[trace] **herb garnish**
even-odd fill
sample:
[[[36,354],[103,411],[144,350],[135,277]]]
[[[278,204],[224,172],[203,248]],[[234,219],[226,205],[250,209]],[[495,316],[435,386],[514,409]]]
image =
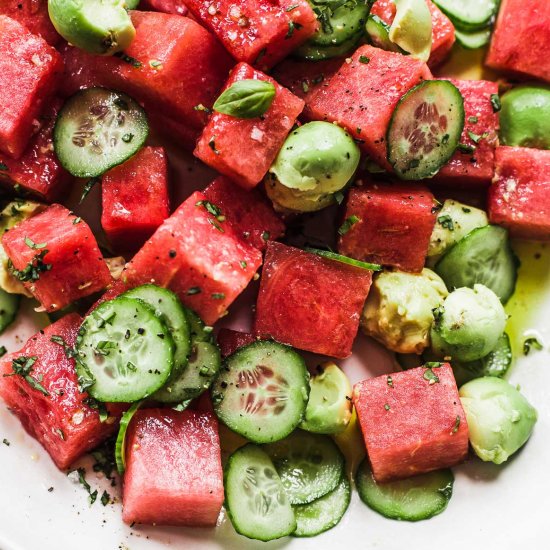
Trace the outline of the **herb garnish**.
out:
[[[44,257],[50,251],[44,249],[35,256],[23,270],[18,270],[13,267],[11,260],[8,262],[8,266],[13,276],[22,282],[34,282],[39,280],[41,273],[51,270],[53,264],[48,264],[44,263]]]
[[[135,68],[139,68],[143,67],[141,61],[122,52],[118,52],[114,54],[114,56],[119,58],[123,61],[129,64]]]
[[[543,344],[535,337],[529,337],[524,341],[523,346],[523,353],[524,355],[528,355],[531,351],[532,349],[540,351],[543,349]]]
[[[360,221],[361,221],[359,217],[355,215],[352,215],[344,220],[343,224],[339,227],[338,232],[339,235],[342,236],[346,234],[353,226],[354,225]]]
[[[259,117],[267,112],[275,97],[276,91],[274,84],[263,80],[246,79],[235,82],[220,95],[212,107],[214,111],[238,118],[247,119]]]
[[[207,200],[201,200],[196,203],[196,207],[202,206],[211,214],[217,218],[218,220],[222,217],[222,212],[220,208],[218,206]],[[224,220],[219,220],[222,221]]]
[[[452,432],[453,434],[458,432],[459,427],[461,422],[461,420],[460,416],[457,415],[455,421],[454,428],[453,426]]]
[[[363,64],[368,64],[370,62],[370,58],[366,56],[362,55],[360,55],[359,58],[359,62]]]
[[[74,348],[66,343],[62,336],[57,335],[53,335],[50,339],[50,341],[59,345],[63,347],[65,354],[68,359],[72,359],[76,356],[76,352]]]
[[[90,505],[96,501],[98,494],[97,489],[92,492],[90,484],[87,481],[85,477],[86,472],[84,468],[78,468],[77,470],[73,470],[67,474],[70,475],[76,471],[78,475],[78,480],[83,487],[88,492]]]
[[[9,374],[4,374],[3,377],[8,377],[16,375],[23,377],[30,386],[44,395],[49,397],[50,393],[42,386],[42,375],[36,377],[30,376],[33,370],[33,366],[37,360],[37,356],[28,357],[24,356],[20,356],[12,361],[12,368],[13,372]]]
[[[490,102],[492,106],[493,110],[493,112],[497,112],[501,110],[501,103],[500,98],[498,94],[491,94],[490,98]]]
[[[1,162],[0,163],[0,171],[9,171],[9,168],[5,163]]]
[[[212,293],[211,297],[213,298],[211,299],[216,299],[221,300],[225,299],[225,294],[223,293]]]
[[[424,379],[429,381],[429,384],[432,385],[440,382],[439,377],[434,373],[433,368],[440,368],[442,363],[434,362],[429,362],[424,365],[425,369],[423,376]]]
[[[472,153],[475,151],[476,147],[472,145],[461,143],[459,143],[456,149],[463,153],[468,153],[466,154]]]
[[[388,386],[393,388],[394,387],[393,382],[392,376],[388,375],[387,378],[387,384]]]
[[[454,229],[454,223],[450,215],[442,215],[444,216],[439,216],[437,219],[438,223],[444,228],[450,230],[448,231],[453,231]]]

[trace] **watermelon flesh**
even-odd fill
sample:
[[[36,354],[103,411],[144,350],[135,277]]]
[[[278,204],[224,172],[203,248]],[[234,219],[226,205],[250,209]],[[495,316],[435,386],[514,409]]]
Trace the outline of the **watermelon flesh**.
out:
[[[342,254],[362,261],[373,262],[411,272],[420,272],[424,266],[430,239],[436,219],[435,200],[429,189],[417,184],[410,185],[402,184],[391,185],[377,184],[369,184],[360,188],[352,188],[348,195],[345,217],[346,220],[358,219],[339,240],[338,251]]]
[[[495,180],[489,189],[488,208],[489,217],[491,222],[508,228],[511,236],[519,238],[537,240],[550,240],[550,151],[527,148],[502,146],[496,148],[496,167]]]
[[[255,341],[256,339],[252,333],[236,331],[228,328],[221,328],[218,333],[217,338],[217,342],[220,348],[222,357],[226,357],[234,353],[239,348]]]
[[[139,9],[146,11],[150,10],[155,11],[183,16],[188,16],[188,8],[183,0],[142,0],[139,4]]]
[[[162,525],[215,526],[224,498],[223,475],[217,421],[212,414],[186,410],[182,412],[166,409],[139,410],[131,421],[126,437],[127,462],[123,490],[123,520],[128,524],[138,523]]]
[[[391,386],[388,382],[389,377],[384,375],[359,382],[354,386],[353,400],[365,442],[374,477],[379,482],[386,482],[456,465],[467,457],[468,449],[468,428],[452,369],[448,363],[432,369],[439,382],[433,383],[424,376],[426,369],[421,367],[391,374]]]
[[[428,62],[429,67],[432,68],[443,62],[450,52],[455,41],[455,30],[453,25],[449,18],[430,0],[426,0],[432,19],[432,44],[430,56]],[[395,17],[396,9],[395,3],[391,0],[377,0],[372,7],[371,14],[377,16],[388,25],[391,25]]]
[[[268,240],[276,240],[284,234],[285,225],[275,212],[270,201],[256,189],[248,191],[241,188],[224,176],[219,176],[203,191],[206,199],[221,209],[222,214],[232,226],[238,237],[261,251],[265,250]]]
[[[136,250],[146,241],[170,214],[168,187],[168,170],[166,153],[162,147],[149,147],[142,149],[125,163],[110,170],[102,178],[102,211],[101,224],[109,240],[116,250],[127,251]]]
[[[465,123],[460,142],[475,148],[472,153],[456,151],[451,160],[429,181],[459,186],[486,188],[490,184],[494,174],[494,153],[498,140],[498,132],[499,124],[498,115],[494,110],[491,103],[491,96],[498,93],[498,83],[481,80],[461,80],[449,79],[458,88],[464,99]]]
[[[240,80],[253,79],[271,82],[276,88],[275,98],[266,113],[261,118],[243,119],[217,112],[213,113],[195,148],[194,155],[219,172],[229,177],[236,183],[247,189],[253,188],[263,179],[283,144],[285,139],[303,108],[304,102],[289,91],[281,86],[273,79],[244,63],[240,63],[233,70],[226,84],[225,90]]]
[[[31,264],[36,265],[38,256],[47,250],[40,263],[51,266],[47,271],[39,272],[37,280],[24,282],[24,286],[42,305],[49,312],[59,310],[79,299],[106,288],[112,279],[108,268],[103,258],[91,229],[86,223],[59,204],[54,204],[39,214],[22,222],[3,235],[2,244],[15,269],[22,271]]]
[[[21,350],[3,357],[0,361],[0,395],[8,407],[19,419],[28,433],[40,442],[60,469],[68,468],[76,459],[99,444],[116,430],[117,426],[113,417],[102,423],[97,410],[91,408],[87,403],[87,394],[80,391],[78,385],[74,359],[68,358],[62,345],[51,341],[52,336],[60,336],[66,344],[73,347],[82,319],[76,314],[69,314],[29,339]],[[44,394],[30,386],[24,378],[18,375],[10,376],[13,372],[12,361],[23,357],[37,357],[36,361],[32,367],[31,376],[40,381],[49,396]],[[120,406],[108,406],[110,412],[118,416],[120,412]]]
[[[12,190],[16,184],[25,191],[47,202],[51,202],[62,195],[73,178],[63,169],[54,152],[52,138],[53,129],[57,114],[62,104],[61,100],[57,99],[53,101],[39,118],[42,127],[32,138],[21,157],[16,160],[0,153],[0,165],[4,165],[4,169],[0,168],[0,182]]]
[[[339,358],[348,357],[358,328],[360,315],[371,284],[372,276],[370,271],[331,260],[276,242],[269,242],[267,249],[256,310],[254,333],[261,338],[270,338],[303,350]]]
[[[242,241],[227,221],[219,220],[207,210],[205,194],[196,192],[187,199],[156,231],[129,263],[122,277],[123,282],[130,287],[150,283],[169,288],[177,294],[184,304],[196,312],[206,324],[212,325],[226,312],[228,307],[250,282],[262,262],[261,253],[251,245]]]
[[[318,87],[307,103],[303,114],[310,120],[324,120],[337,123],[346,129],[356,141],[361,149],[382,167],[392,170],[386,159],[387,150],[385,141],[387,129],[394,109],[400,98],[410,89],[422,81],[431,78],[431,74],[426,64],[410,57],[365,45],[357,49],[351,57],[351,62],[342,64],[340,69],[324,86]],[[363,56],[369,59],[369,63],[362,63],[358,60]]]
[[[35,122],[55,92],[62,72],[61,55],[42,38],[32,34],[23,25],[11,18],[0,15],[0,89],[2,93],[0,97],[0,151],[14,158],[21,157],[36,128]]]
[[[548,55],[550,48],[550,2],[538,0],[502,0],[487,57],[485,63],[492,68],[525,77],[534,77],[550,82],[550,59]]]

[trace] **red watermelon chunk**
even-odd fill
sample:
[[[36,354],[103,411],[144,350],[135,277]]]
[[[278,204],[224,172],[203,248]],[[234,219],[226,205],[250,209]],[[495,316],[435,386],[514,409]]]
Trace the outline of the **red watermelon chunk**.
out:
[[[111,87],[127,93],[145,104],[146,109],[154,111],[176,121],[192,130],[198,131],[205,125],[207,118],[205,110],[196,109],[200,104],[209,109],[218,95],[232,64],[231,59],[210,33],[189,18],[164,13],[132,11],[132,20],[136,29],[136,38],[125,52],[126,57],[93,56],[75,48],[67,47],[62,51],[66,66],[66,93],[71,93],[82,87],[99,86]]]
[[[37,129],[37,120],[43,109],[56,90],[62,70],[62,61],[56,50],[40,37],[33,34],[18,22],[0,14],[0,91],[0,150],[13,158],[17,158],[22,155],[32,135]]]
[[[53,148],[52,134],[57,114],[62,104],[61,100],[55,100],[38,119],[41,124],[41,128],[36,135],[32,137],[29,144],[20,158],[16,160],[0,153],[0,181],[8,187],[12,188],[16,185],[20,186],[23,190],[37,196],[41,199],[50,202],[59,197],[63,192],[72,178],[62,167],[58,160]]]
[[[36,277],[27,278],[24,285],[48,312],[59,310],[79,299],[104,289],[112,281],[111,276],[92,232],[86,223],[59,204],[54,204],[39,214],[22,222],[4,234],[2,238],[2,244],[15,269],[28,274],[33,270]]]
[[[127,251],[139,248],[154,232],[170,214],[168,188],[168,170],[166,154],[162,147],[145,147],[129,160],[106,173],[102,179],[102,211],[101,224],[109,240],[117,250]]]
[[[220,348],[222,357],[226,357],[234,353],[237,349],[253,342],[256,340],[255,336],[251,333],[245,332],[241,332],[226,328],[221,328],[218,333],[217,338],[217,342]]]
[[[61,39],[61,36],[57,33],[53,25],[50,20],[48,12],[48,0],[0,0],[0,15],[6,15],[16,20],[23,25],[32,33],[41,37],[54,47]]]
[[[426,376],[428,369],[421,367],[368,379],[354,385],[353,400],[365,442],[374,477],[379,483],[453,466],[465,459],[468,451],[468,428],[452,370],[449,364],[442,364],[437,368],[431,369],[430,377]]]
[[[252,188],[262,180],[277,155],[294,123],[304,106],[304,102],[289,91],[278,84],[275,80],[244,63],[240,63],[233,70],[226,84],[225,89],[240,80],[252,79],[272,82],[276,89],[276,95],[267,112],[261,117],[250,119],[238,118],[218,112],[213,113],[198,142],[194,152],[195,156],[221,173],[229,177],[244,188]]]
[[[126,436],[127,465],[124,477],[123,498],[123,520],[129,524],[137,523],[162,525],[215,526],[224,498],[223,475],[217,421],[212,414],[186,410],[182,412],[166,409],[139,410],[133,418]]]
[[[337,123],[343,127],[355,138],[359,145],[376,163],[390,170],[390,166],[386,159],[386,147],[385,138],[390,119],[397,102],[410,89],[422,81],[431,78],[431,74],[426,64],[411,57],[365,45],[357,49],[349,62],[343,63],[340,69],[328,82],[326,86],[319,87],[309,99],[304,114],[311,120],[325,120]],[[360,62],[360,58],[369,58],[369,63]]]
[[[122,279],[130,287],[150,283],[169,288],[177,294],[183,303],[198,313],[204,322],[211,325],[226,313],[228,307],[250,282],[262,262],[261,253],[251,245],[241,240],[227,221],[220,220],[208,211],[205,194],[196,192],[187,199],[156,231],[129,263]]]
[[[498,93],[498,83],[481,80],[459,80],[449,79],[458,88],[464,98],[465,124],[460,143],[474,147],[473,153],[456,151],[451,159],[430,181],[462,186],[486,187],[490,184],[494,174],[494,153],[498,140],[498,130],[499,124],[498,115],[493,109],[491,102],[491,96]]]
[[[141,0],[138,7],[142,10],[149,10],[172,14],[176,14],[182,16],[188,16],[188,8],[183,0]]]
[[[486,64],[493,69],[505,71],[529,77],[536,77],[550,82],[550,58],[548,54],[550,50],[550,2],[543,0],[502,0],[487,57]]]
[[[270,201],[256,189],[247,191],[236,185],[226,177],[220,176],[209,185],[204,191],[205,198],[219,208],[222,214],[232,226],[234,231],[241,239],[262,251],[265,250],[268,240],[276,240],[284,234],[285,226],[274,210]]]
[[[453,25],[449,18],[431,1],[427,0],[427,4],[432,17],[432,46],[428,65],[432,68],[438,65],[446,58],[453,46],[455,39],[455,30]],[[371,10],[371,14],[377,16],[390,26],[394,19],[396,11],[395,3],[391,0],[377,0]]]
[[[527,148],[501,146],[496,148],[496,169],[495,180],[489,189],[488,210],[491,223],[502,225],[509,229],[511,236],[521,238],[539,240],[550,240],[550,151]]]
[[[282,343],[304,350],[339,358],[348,357],[358,328],[360,315],[371,284],[372,272],[331,260],[276,242],[269,242],[268,244],[256,309],[255,334],[262,338],[272,338]]]
[[[102,424],[97,410],[90,407],[87,402],[87,395],[79,390],[74,360],[68,358],[62,343],[52,342],[51,337],[59,337],[69,346],[73,346],[82,320],[77,314],[69,314],[29,339],[20,351],[8,355],[0,359],[0,395],[10,409],[19,419],[28,433],[37,439],[44,447],[60,469],[67,468],[84,453],[96,446],[113,432],[116,426],[112,417]],[[41,384],[48,396],[33,387],[21,376],[13,374],[13,360],[24,358],[37,358],[32,367],[30,375]],[[119,408],[108,407],[112,410],[119,412]]]
[[[341,254],[363,261],[373,262],[411,272],[420,272],[424,266],[430,239],[436,219],[435,202],[433,195],[428,189],[417,184],[410,185],[402,184],[390,185],[370,184],[364,187],[351,189],[348,196],[344,223],[341,228],[338,249]]]
[[[195,0],[187,0],[187,7],[203,25],[214,33],[230,54],[238,61],[246,62],[265,71],[285,57],[294,49],[314,34],[317,28],[317,21],[314,13],[306,0],[298,0],[294,2],[273,0]],[[293,10],[287,11],[291,6],[296,6]]]

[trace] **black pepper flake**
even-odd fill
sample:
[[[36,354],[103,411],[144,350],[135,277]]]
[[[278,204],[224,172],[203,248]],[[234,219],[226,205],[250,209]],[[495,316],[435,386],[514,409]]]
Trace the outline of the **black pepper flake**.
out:
[[[171,249],[168,254],[170,258],[175,258],[177,254],[176,250]]]

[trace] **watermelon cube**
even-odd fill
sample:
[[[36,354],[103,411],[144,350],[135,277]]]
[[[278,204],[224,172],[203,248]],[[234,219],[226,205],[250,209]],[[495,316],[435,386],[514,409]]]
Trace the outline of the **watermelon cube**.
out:
[[[241,239],[262,251],[265,250],[268,240],[276,240],[284,234],[285,226],[274,210],[270,201],[256,189],[247,191],[236,185],[226,177],[221,176],[212,182],[204,191],[205,198],[219,208],[236,233]]]
[[[218,333],[217,338],[217,342],[220,348],[222,357],[226,357],[234,353],[239,348],[255,341],[256,339],[252,333],[236,331],[228,328],[221,328]]]
[[[136,250],[146,241],[170,214],[168,188],[168,170],[166,154],[162,147],[145,147],[125,163],[107,172],[102,178],[102,209],[101,224],[109,240],[116,249],[124,251]]]
[[[123,57],[95,56],[73,47],[65,47],[62,52],[65,63],[65,93],[69,94],[83,87],[96,86],[112,87],[129,94],[144,104],[147,110],[156,111],[198,132],[205,124],[207,119],[206,110],[196,109],[201,105],[209,109],[217,97],[232,64],[232,60],[211,34],[191,19],[177,15],[153,12],[133,11],[131,15],[137,35]]]
[[[31,194],[47,202],[51,202],[59,198],[73,178],[62,167],[54,153],[52,136],[57,114],[63,102],[59,99],[52,102],[38,120],[41,126],[39,130],[32,138],[20,159],[12,159],[0,152],[0,182],[10,189],[20,185],[22,190]]]
[[[188,8],[183,0],[142,0],[139,4],[139,9],[146,11],[157,11],[165,13],[181,15],[182,16],[188,16]]]
[[[121,279],[131,288],[148,282],[169,288],[177,294],[183,303],[198,313],[205,323],[211,325],[226,313],[228,307],[250,282],[262,262],[261,251],[240,239],[231,226],[222,216],[213,214],[204,194],[196,192],[187,199],[157,230],[128,264]]]
[[[269,242],[267,249],[256,309],[254,333],[261,338],[270,338],[303,350],[339,358],[349,357],[357,330],[361,312],[372,282],[372,275],[370,271],[345,264],[275,242]]]
[[[494,174],[494,151],[498,141],[498,130],[499,124],[498,115],[492,107],[491,96],[498,93],[498,83],[484,80],[450,80],[458,88],[464,98],[465,124],[460,143],[473,147],[473,152],[456,151],[451,160],[429,181],[447,184],[454,186],[481,187],[485,188],[490,184]]]
[[[318,26],[316,17],[307,0],[238,0],[186,0],[187,6],[197,19],[217,37],[231,55],[237,60],[253,65],[265,71],[285,57],[294,49],[314,34]]]
[[[489,190],[488,211],[491,223],[502,225],[509,229],[511,236],[519,238],[538,240],[550,240],[550,151],[527,148],[501,146],[496,148],[496,170],[495,179]]]
[[[453,46],[455,39],[455,30],[453,25],[449,18],[430,0],[426,0],[432,17],[432,46],[428,65],[432,68],[440,64],[446,58]],[[395,17],[396,9],[395,3],[391,0],[377,0],[372,7],[371,14],[377,16],[388,25],[391,25]]]
[[[103,258],[91,229],[86,223],[59,204],[54,204],[39,214],[22,222],[4,234],[2,238],[2,244],[17,273],[17,278],[23,282],[25,287],[42,305],[49,312],[59,310],[79,299],[104,289],[112,280],[109,270]]]
[[[53,47],[61,40],[61,36],[58,34],[50,20],[48,12],[48,0],[0,0],[0,15],[6,15],[24,25],[32,34],[40,36]]]
[[[420,272],[424,266],[430,239],[436,219],[435,201],[431,192],[426,188],[417,184],[398,184],[392,185],[370,184],[360,188],[352,188],[348,196],[344,222],[341,227],[338,249],[341,254],[363,261],[373,262],[411,272]]]
[[[353,391],[353,400],[365,442],[374,477],[379,482],[386,482],[452,466],[464,460],[468,452],[468,428],[452,370],[448,363],[431,369],[421,367],[368,379],[356,384]]]
[[[341,67],[324,86],[319,87],[309,99],[304,114],[309,120],[324,120],[337,123],[348,131],[357,142],[362,150],[382,167],[392,170],[386,159],[387,151],[385,137],[392,113],[400,98],[410,89],[422,81],[431,78],[431,74],[426,64],[411,57],[366,45],[357,49],[348,62],[343,63]],[[366,57],[369,61],[363,62]]]
[[[37,119],[57,88],[62,71],[61,55],[42,38],[33,34],[17,21],[6,16],[0,15],[0,91],[0,151],[14,158],[21,156],[36,128]]]
[[[229,177],[238,184],[247,189],[254,187],[262,180],[278,153],[304,105],[303,101],[281,86],[273,79],[245,63],[240,63],[233,70],[226,84],[226,89],[238,81],[249,79],[261,80],[271,82],[276,87],[276,95],[270,107],[262,117],[249,119],[239,118],[217,112],[213,113],[198,142],[194,152],[195,156],[221,173]]]
[[[138,411],[132,420],[126,436],[126,447],[127,465],[124,477],[123,498],[123,520],[129,524],[137,523],[161,525],[215,526],[224,498],[223,475],[217,422],[214,415],[187,410],[180,412],[168,409],[148,409]]]
[[[539,78],[550,82],[550,59],[548,55],[550,48],[550,2],[543,0],[502,0],[499,11],[486,61],[489,67],[521,76]]]
[[[114,416],[102,423],[97,409],[91,408],[87,400],[87,394],[80,391],[78,384],[74,359],[68,357],[63,342],[69,346],[73,346],[82,320],[77,314],[69,314],[30,338],[20,351],[4,356],[0,361],[0,395],[8,407],[19,419],[28,433],[40,442],[60,469],[67,468],[83,454],[96,446],[111,434],[117,428]],[[43,391],[32,386],[21,375],[13,375],[14,362],[25,365],[29,361],[33,361],[29,375],[39,383]],[[112,414],[120,413],[119,407],[108,406]]]

